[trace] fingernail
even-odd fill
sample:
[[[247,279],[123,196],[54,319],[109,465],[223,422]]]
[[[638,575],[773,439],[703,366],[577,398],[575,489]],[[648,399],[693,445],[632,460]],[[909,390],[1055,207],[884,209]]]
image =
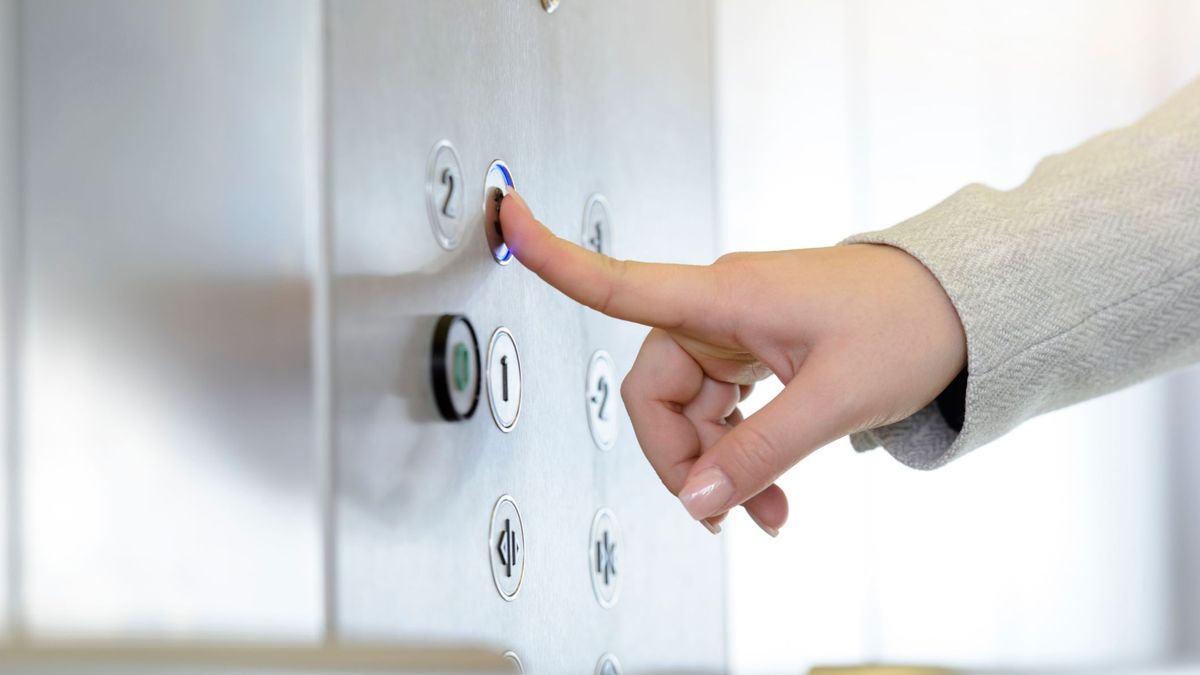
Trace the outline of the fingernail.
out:
[[[721,526],[719,524],[710,522],[707,520],[701,520],[700,523],[713,534],[715,535],[719,534],[722,530]]]
[[[703,470],[689,480],[685,485],[679,497],[684,506],[692,517],[698,521],[709,517],[720,511],[733,496],[734,487],[723,471],[719,467],[713,466]]]
[[[768,527],[757,518],[754,514],[747,510],[746,512],[752,521],[763,531],[772,537],[777,537],[780,531],[776,528]]]

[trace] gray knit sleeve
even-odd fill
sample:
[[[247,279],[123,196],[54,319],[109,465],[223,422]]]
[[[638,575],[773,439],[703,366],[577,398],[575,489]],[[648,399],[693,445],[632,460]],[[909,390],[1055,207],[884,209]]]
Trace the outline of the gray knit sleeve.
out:
[[[935,402],[903,421],[852,435],[853,446],[860,451],[881,445],[905,465],[932,470],[998,437],[1030,417],[1112,391],[1200,359],[1200,79],[1134,126],[1103,134],[1066,153],[1043,159],[1025,183],[1008,192],[971,184],[929,211],[888,229],[857,235],[842,243],[881,243],[902,249],[921,261],[940,281],[956,309],[966,332],[968,358],[961,430],[952,427]]]

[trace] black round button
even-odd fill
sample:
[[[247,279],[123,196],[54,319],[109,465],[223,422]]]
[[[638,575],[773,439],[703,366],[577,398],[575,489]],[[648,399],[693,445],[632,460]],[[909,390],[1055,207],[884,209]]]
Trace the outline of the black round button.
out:
[[[481,361],[477,337],[472,325],[465,316],[448,314],[440,317],[435,328],[432,345],[431,364],[431,376],[435,400],[439,411],[443,418],[449,421],[458,421],[470,418],[476,409],[480,395],[481,379],[480,375]]]

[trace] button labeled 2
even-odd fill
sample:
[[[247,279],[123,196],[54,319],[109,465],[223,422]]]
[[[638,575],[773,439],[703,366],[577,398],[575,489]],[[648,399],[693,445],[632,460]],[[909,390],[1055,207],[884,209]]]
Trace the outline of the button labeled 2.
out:
[[[494,419],[498,427],[505,432],[511,431],[519,418],[522,396],[522,372],[519,354],[513,335],[507,328],[499,327],[493,334],[489,343],[487,361],[487,377],[490,408]]]
[[[615,367],[612,359],[606,351],[598,350],[592,354],[588,365],[585,388],[585,398],[588,425],[591,436],[597,447],[603,450],[611,449],[615,443],[618,427],[618,387],[615,376]]]
[[[466,220],[464,212],[465,191],[463,185],[461,164],[456,150],[450,141],[443,139],[436,144],[431,151],[427,164],[426,191],[426,201],[428,214],[435,239],[445,250],[452,250],[460,243],[463,224]]]

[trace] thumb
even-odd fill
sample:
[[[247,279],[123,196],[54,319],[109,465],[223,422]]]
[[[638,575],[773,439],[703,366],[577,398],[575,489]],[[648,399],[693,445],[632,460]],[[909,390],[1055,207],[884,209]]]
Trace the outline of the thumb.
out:
[[[849,411],[837,377],[823,372],[825,364],[814,363],[811,354],[810,359],[778,396],[756,413],[734,427],[696,461],[690,470],[679,498],[694,520],[703,520],[723,513],[751,499],[768,487],[789,468],[819,447],[843,435],[849,427]]]

